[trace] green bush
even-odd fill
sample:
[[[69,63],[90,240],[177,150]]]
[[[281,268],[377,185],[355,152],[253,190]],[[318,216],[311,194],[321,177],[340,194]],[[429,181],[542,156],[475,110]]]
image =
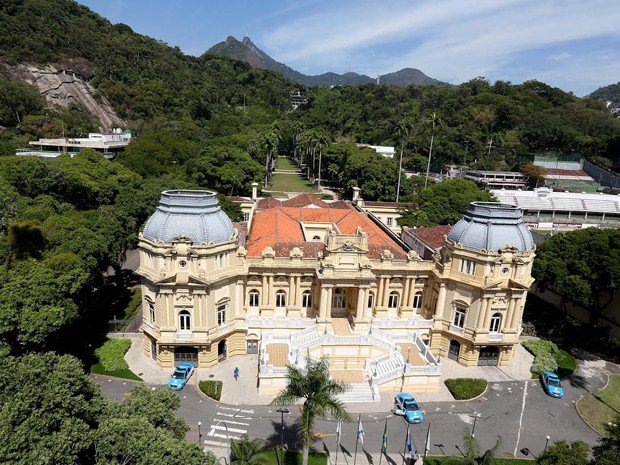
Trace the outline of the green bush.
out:
[[[473,378],[456,378],[454,379],[449,379],[445,380],[445,384],[453,396],[457,400],[465,400],[474,398],[484,393],[487,387],[487,382],[485,379]]]
[[[222,388],[223,383],[221,381],[213,380],[200,380],[199,383],[199,389],[207,396],[211,398],[219,401],[221,396]]]
[[[524,459],[504,458],[496,458],[494,462],[495,465],[531,465],[535,463],[533,460]],[[423,459],[424,465],[439,465],[446,461],[447,461],[456,457],[442,456],[429,456]],[[462,459],[462,456],[457,457]]]
[[[142,295],[141,290],[138,286],[137,288],[131,289],[131,298],[124,311],[124,316],[123,314],[122,319],[126,319],[128,320],[133,319],[138,316],[139,312],[141,311],[142,301]]]
[[[530,371],[535,374],[539,375],[546,371],[555,373],[558,369],[558,365],[553,355],[549,353],[542,352],[536,355]]]
[[[119,371],[128,369],[128,365],[124,359],[124,356],[131,346],[131,340],[127,339],[108,339],[102,346],[95,350],[95,354],[99,362],[105,371],[110,372]]]
[[[531,340],[522,342],[523,347],[535,356],[533,364],[531,368],[531,372],[538,375],[545,371],[554,372],[561,376],[566,376],[572,374],[576,369],[576,360],[571,354],[561,349],[553,342],[545,340]]]
[[[334,199],[333,195],[329,194],[322,194],[320,197],[321,200],[332,200]]]

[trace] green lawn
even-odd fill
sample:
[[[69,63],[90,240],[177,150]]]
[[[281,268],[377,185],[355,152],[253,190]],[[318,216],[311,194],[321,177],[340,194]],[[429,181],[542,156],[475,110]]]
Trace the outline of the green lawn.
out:
[[[535,462],[532,460],[525,459],[503,458],[497,458],[494,463],[497,465],[531,465]],[[428,456],[424,460],[424,465],[439,465],[449,457]]]
[[[589,395],[581,399],[577,403],[577,408],[580,414],[585,421],[600,434],[604,434],[604,426],[608,423],[614,421],[617,415],[620,415],[620,375],[611,375],[607,387],[595,394]]]
[[[301,176],[302,175],[296,174],[275,173],[270,181],[268,190],[274,191],[291,192],[307,192],[311,193],[318,192],[311,182]]]
[[[279,451],[273,450],[262,451],[258,456],[260,458],[264,460],[260,462],[257,459],[257,463],[261,463],[272,465],[276,465],[279,464]],[[302,465],[302,453],[294,451],[284,451],[284,463],[281,465]],[[308,463],[310,465],[327,465],[327,455],[323,453],[316,453],[310,452]]]
[[[119,378],[127,379],[137,381],[142,381],[142,379],[138,376],[128,369],[124,370],[110,371],[110,372],[105,370],[101,363],[97,363],[91,367],[90,372],[96,374],[108,376],[113,376]]]
[[[297,171],[300,169],[287,157],[278,157],[276,164],[276,169],[283,170],[293,170]]]

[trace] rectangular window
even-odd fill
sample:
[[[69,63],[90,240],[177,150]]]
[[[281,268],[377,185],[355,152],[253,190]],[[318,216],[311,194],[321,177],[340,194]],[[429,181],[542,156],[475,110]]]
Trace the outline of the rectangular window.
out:
[[[419,292],[415,294],[413,302],[413,308],[419,309],[420,307],[421,309],[422,301],[422,293]]]
[[[467,274],[474,275],[475,274],[476,264],[473,260],[463,259],[461,261],[460,271]]]
[[[453,325],[457,327],[462,328],[464,327],[465,315],[465,310],[460,308],[456,308],[455,313],[455,315]]]
[[[217,309],[217,318],[218,326],[223,326],[226,322],[226,316],[227,306],[225,305],[219,305]]]
[[[154,302],[150,301],[148,301],[149,311],[150,321],[151,323],[155,323],[155,306]]]
[[[309,292],[304,292],[302,296],[302,307],[306,308],[310,308],[312,304],[311,293]]]
[[[249,218],[250,214],[248,213],[243,213],[243,221],[247,222],[248,220],[249,222]]]
[[[257,291],[251,291],[249,294],[249,306],[252,307],[258,307],[259,305],[259,292]]]
[[[388,217],[387,220],[387,226],[391,227],[393,224],[393,219],[392,217]]]

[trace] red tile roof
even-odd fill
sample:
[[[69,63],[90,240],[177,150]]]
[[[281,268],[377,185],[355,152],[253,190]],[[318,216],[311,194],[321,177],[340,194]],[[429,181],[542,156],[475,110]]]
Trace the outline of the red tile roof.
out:
[[[387,249],[391,251],[395,258],[404,259],[406,254],[402,247],[397,243],[380,227],[364,214],[352,209],[276,207],[255,213],[246,243],[246,247],[248,256],[261,256],[263,251],[267,247],[273,248],[277,256],[289,256],[290,251],[295,247],[300,247],[303,251],[305,257],[317,257],[317,251],[323,249],[323,244],[305,240],[301,224],[302,222],[329,223],[334,223],[342,234],[351,235],[355,234],[359,226],[367,234],[369,246],[368,258],[379,258],[382,251]]]
[[[415,204],[411,202],[397,202],[375,201],[365,201],[364,199],[363,205],[366,206],[375,206],[379,207],[383,206],[388,207],[397,207],[395,208],[402,207],[411,206]]]
[[[406,230],[404,234],[409,234],[416,237],[430,248],[436,250],[443,246],[444,242],[444,238],[450,231],[452,227],[451,225],[442,225],[438,226],[413,229]]]
[[[291,199],[282,202],[282,207],[305,207],[310,205],[314,205],[318,206],[322,208],[329,208],[329,204],[318,198],[307,193],[303,193]]]
[[[270,208],[274,208],[280,206],[281,206],[282,202],[272,197],[266,197],[258,200],[257,205],[257,209],[261,210],[265,210]]]

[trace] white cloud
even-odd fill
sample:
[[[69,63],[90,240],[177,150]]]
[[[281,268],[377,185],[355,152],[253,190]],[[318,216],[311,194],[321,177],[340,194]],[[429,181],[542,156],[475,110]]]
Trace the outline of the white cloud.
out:
[[[548,59],[552,61],[563,61],[568,60],[572,58],[571,54],[565,51],[561,53],[555,54],[549,56]]]

